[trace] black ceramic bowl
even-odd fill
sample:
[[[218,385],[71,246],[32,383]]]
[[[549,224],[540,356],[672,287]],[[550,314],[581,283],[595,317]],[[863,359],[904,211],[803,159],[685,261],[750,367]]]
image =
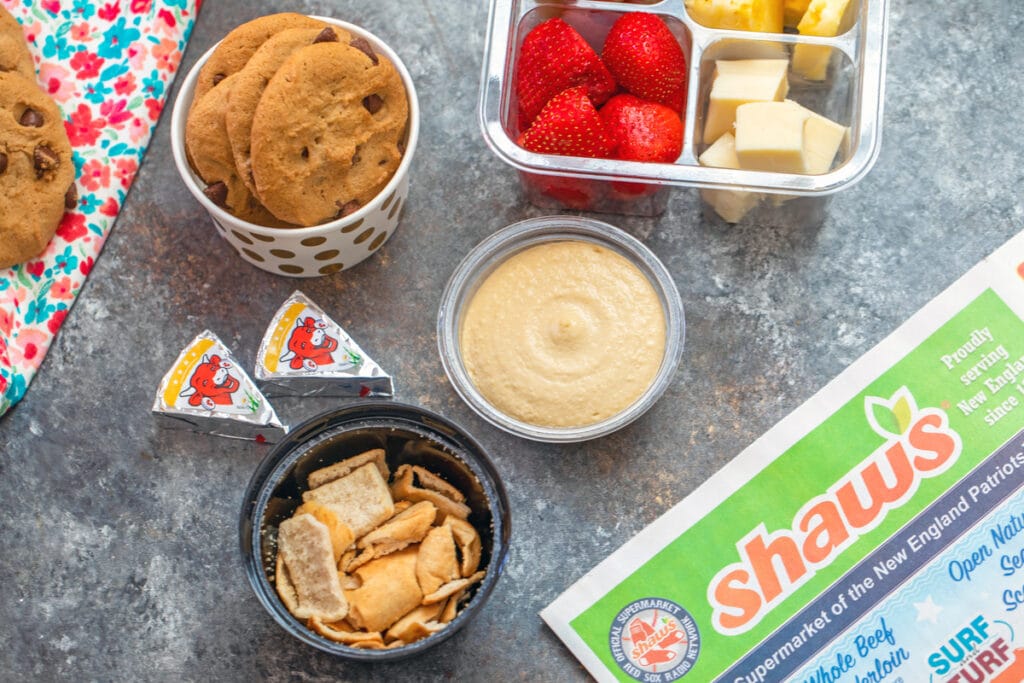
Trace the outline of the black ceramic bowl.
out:
[[[421,408],[390,401],[367,401],[327,412],[298,426],[262,460],[247,488],[240,517],[241,548],[246,574],[260,602],[279,625],[296,638],[327,653],[358,661],[388,661],[415,655],[449,638],[471,620],[483,607],[498,580],[506,561],[511,527],[507,494],[493,465],[479,444],[459,427],[441,416]],[[477,529],[482,541],[481,568],[487,569],[484,579],[473,588],[469,601],[447,627],[415,643],[391,649],[373,650],[354,648],[323,638],[289,613],[277,595],[273,583],[278,525],[300,505],[309,472],[373,448],[385,448],[387,463],[392,470],[403,464],[420,465],[441,476],[465,494],[471,511],[468,521]]]

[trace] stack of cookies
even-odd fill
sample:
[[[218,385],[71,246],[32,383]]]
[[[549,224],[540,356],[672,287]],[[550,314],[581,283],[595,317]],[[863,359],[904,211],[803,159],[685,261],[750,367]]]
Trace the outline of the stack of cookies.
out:
[[[74,184],[75,174],[71,147],[60,112],[52,99],[40,89],[36,81],[33,60],[27,48],[20,24],[0,6],[0,198],[0,268],[5,268],[25,261],[40,254],[53,236],[66,209],[74,208],[78,201]]]
[[[259,18],[238,27],[226,36],[200,70],[186,125],[185,144],[191,167],[206,185],[205,194],[215,203],[244,221],[267,227],[313,226],[348,215],[366,204],[384,188],[400,164],[409,112],[407,93],[395,66],[363,39],[327,23],[298,14],[284,13]]]

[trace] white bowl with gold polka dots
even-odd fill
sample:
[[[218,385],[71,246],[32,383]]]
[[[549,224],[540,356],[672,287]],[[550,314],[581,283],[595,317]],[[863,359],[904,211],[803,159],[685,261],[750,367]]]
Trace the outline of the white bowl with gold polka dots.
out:
[[[316,17],[364,38],[395,65],[403,81],[409,100],[409,116],[403,157],[392,179],[374,199],[350,215],[317,226],[287,229],[260,226],[239,219],[211,201],[203,192],[205,184],[193,171],[187,160],[184,141],[186,120],[200,69],[215,49],[216,45],[205,53],[186,76],[173,108],[171,140],[173,154],[178,171],[189,190],[210,215],[217,232],[232,245],[242,258],[261,269],[279,275],[294,277],[316,277],[339,272],[360,263],[378,250],[395,232],[404,214],[408,190],[408,173],[418,140],[420,117],[417,95],[410,73],[397,55],[377,37],[363,29],[343,21],[325,17]]]

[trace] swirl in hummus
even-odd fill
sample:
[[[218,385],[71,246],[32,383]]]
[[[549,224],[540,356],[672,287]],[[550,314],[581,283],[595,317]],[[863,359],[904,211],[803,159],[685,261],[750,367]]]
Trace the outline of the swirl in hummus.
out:
[[[498,410],[525,423],[547,427],[581,427],[600,422],[628,408],[649,388],[662,363],[666,342],[666,322],[661,300],[647,277],[626,258],[612,250],[587,241],[567,240],[541,243],[514,254],[487,275],[471,299],[462,316],[460,343],[463,362],[476,389]]]

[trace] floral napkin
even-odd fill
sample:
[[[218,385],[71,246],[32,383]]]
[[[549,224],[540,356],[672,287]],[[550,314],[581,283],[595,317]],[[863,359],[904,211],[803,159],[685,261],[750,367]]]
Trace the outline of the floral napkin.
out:
[[[78,207],[66,213],[54,238],[42,254],[26,263],[0,271],[0,416],[21,399],[96,260],[130,187],[161,112],[202,0],[121,0],[107,3],[87,0],[0,0],[0,4],[20,22],[36,63],[39,85],[54,98],[64,115],[77,173]]]

